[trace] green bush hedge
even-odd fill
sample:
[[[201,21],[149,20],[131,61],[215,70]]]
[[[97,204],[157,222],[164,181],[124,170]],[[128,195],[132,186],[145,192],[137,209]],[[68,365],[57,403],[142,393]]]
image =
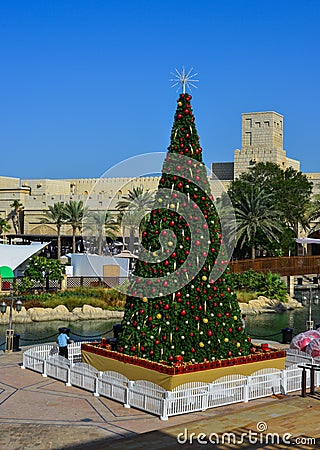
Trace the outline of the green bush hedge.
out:
[[[32,307],[42,307],[53,308],[59,305],[65,305],[68,309],[70,311],[77,307],[81,307],[86,304],[95,307],[101,307],[102,309],[115,310],[120,310],[124,309],[126,297],[125,295],[113,289],[97,288],[82,288],[84,287],[70,290],[58,292],[59,293],[42,293],[26,295],[21,297],[24,306],[28,309]]]
[[[232,274],[235,290],[247,292],[254,292],[258,295],[262,295],[271,299],[275,299],[284,302],[288,302],[287,295],[287,288],[285,283],[280,278],[279,274],[269,272],[265,274],[255,271],[251,269],[251,270],[244,272],[240,274]]]

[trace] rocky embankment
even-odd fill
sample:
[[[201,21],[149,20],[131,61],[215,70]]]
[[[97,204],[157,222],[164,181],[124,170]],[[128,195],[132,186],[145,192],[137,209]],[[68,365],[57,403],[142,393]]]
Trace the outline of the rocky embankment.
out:
[[[257,299],[249,301],[248,303],[239,303],[240,308],[242,313],[248,314],[248,315],[252,314],[273,313],[282,313],[286,311],[301,308],[303,307],[301,303],[294,299],[288,296],[288,302],[284,303],[277,300],[272,300],[268,298],[260,295]]]
[[[106,310],[88,305],[76,308],[75,307],[71,313],[64,305],[60,305],[54,308],[43,308],[37,307],[26,310],[23,306],[19,314],[13,309],[13,323],[28,323],[35,322],[58,321],[66,321],[71,322],[80,320],[115,319],[119,319],[123,317],[123,311],[116,311]],[[287,303],[280,302],[276,300],[269,299],[263,296],[259,296],[257,300],[252,300],[247,303],[239,303],[241,312],[249,315],[253,314],[272,313],[280,313],[302,307],[301,303],[289,297]],[[0,315],[0,324],[9,324],[9,307],[6,314]]]
[[[93,307],[89,305],[85,305],[82,307],[74,308],[71,313],[64,305],[60,305],[54,308],[39,308],[41,307],[30,308],[27,310],[23,307],[19,314],[13,309],[13,323],[28,323],[35,322],[58,321],[66,321],[71,322],[81,320],[112,319],[122,318],[124,312],[120,311],[103,310],[102,308]],[[7,308],[6,314],[0,315],[0,324],[5,324],[9,323],[9,308]]]

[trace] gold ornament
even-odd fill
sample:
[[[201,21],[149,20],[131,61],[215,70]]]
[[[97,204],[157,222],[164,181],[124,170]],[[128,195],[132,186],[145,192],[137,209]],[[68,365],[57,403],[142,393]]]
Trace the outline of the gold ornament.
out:
[[[230,339],[226,338],[225,337],[224,342],[228,343],[226,342],[229,342],[229,340]]]
[[[179,101],[178,104],[178,106],[182,106],[182,102]]]
[[[162,316],[159,312],[156,316],[157,319],[161,319]]]
[[[200,342],[199,345],[202,349],[204,347],[204,343],[202,342]]]
[[[238,341],[236,345],[237,347],[241,347],[239,346],[241,345]]]
[[[202,278],[203,281],[206,281],[207,279],[206,275],[205,277],[204,275]]]
[[[173,242],[169,241],[168,244],[169,247],[173,246]]]
[[[203,323],[208,323],[208,319],[206,318],[204,318],[203,321]]]
[[[236,322],[238,318],[236,317],[238,316],[234,316],[234,319]]]
[[[143,297],[142,301],[145,303],[149,300],[148,299],[147,297]]]

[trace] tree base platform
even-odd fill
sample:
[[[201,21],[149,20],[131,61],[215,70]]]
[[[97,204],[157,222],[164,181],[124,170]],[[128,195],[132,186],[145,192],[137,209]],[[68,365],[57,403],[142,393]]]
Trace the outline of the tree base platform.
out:
[[[114,371],[122,374],[132,381],[141,380],[146,380],[155,383],[169,391],[182,384],[195,381],[209,383],[226,375],[239,374],[244,376],[248,376],[259,370],[267,368],[284,369],[286,356],[285,351],[273,349],[264,350],[259,346],[255,347],[255,353],[246,356],[192,364],[190,363],[176,362],[171,365],[164,363],[157,363],[145,359],[127,355],[105,348],[99,343],[87,343],[81,345],[82,361],[92,366],[100,371]]]

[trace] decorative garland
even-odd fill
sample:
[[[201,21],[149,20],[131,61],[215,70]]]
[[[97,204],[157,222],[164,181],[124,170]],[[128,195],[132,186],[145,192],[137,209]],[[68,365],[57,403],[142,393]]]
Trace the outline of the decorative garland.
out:
[[[181,374],[237,365],[238,365],[281,358],[285,358],[286,354],[284,350],[278,350],[270,349],[267,344],[263,344],[260,346],[253,346],[251,355],[213,361],[207,361],[196,363],[184,362],[182,356],[176,356],[175,361],[169,364],[165,361],[161,362],[155,362],[135,356],[126,355],[116,351],[111,350],[111,346],[107,341],[109,340],[104,340],[104,342],[88,343],[81,345],[81,350],[85,351],[126,363],[131,364],[153,370],[162,373],[173,375]]]

